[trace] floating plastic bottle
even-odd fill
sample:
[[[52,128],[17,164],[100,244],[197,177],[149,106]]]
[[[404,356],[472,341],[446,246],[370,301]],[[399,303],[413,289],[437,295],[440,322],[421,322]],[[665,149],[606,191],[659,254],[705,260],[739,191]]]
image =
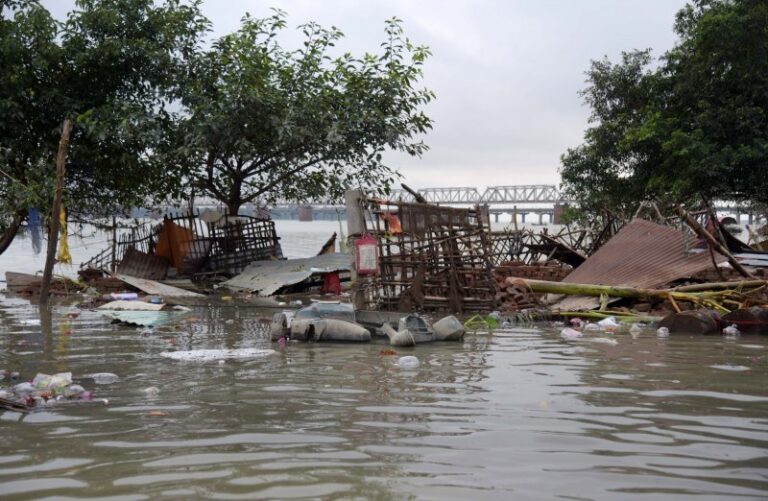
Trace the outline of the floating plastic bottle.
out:
[[[99,384],[112,384],[120,380],[117,375],[110,373],[95,373],[88,376],[93,379],[94,383]]]
[[[575,339],[580,338],[584,335],[581,332],[571,328],[565,328],[560,331],[560,336],[565,339]]]
[[[403,356],[398,359],[397,364],[398,367],[405,370],[411,370],[418,369],[420,365],[420,362],[418,358],[414,356]]]

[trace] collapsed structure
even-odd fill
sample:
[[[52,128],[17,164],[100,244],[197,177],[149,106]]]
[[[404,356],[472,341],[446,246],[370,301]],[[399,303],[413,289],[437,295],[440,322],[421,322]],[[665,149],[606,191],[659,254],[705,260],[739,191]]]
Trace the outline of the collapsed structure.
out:
[[[584,315],[658,320],[666,314],[706,309],[724,316],[766,303],[768,254],[735,238],[707,211],[689,214],[678,207],[676,216],[665,219],[656,208],[653,221],[637,218],[627,221],[611,219],[602,227],[588,229],[565,227],[556,232],[511,229],[491,231],[487,207],[459,208],[429,204],[417,197],[415,202],[379,199],[354,189],[346,194],[348,232],[353,254],[334,254],[335,234],[316,257],[284,260],[273,220],[266,218],[230,215],[214,211],[168,214],[160,224],[142,226],[114,238],[113,245],[84,264],[81,276],[130,285],[149,294],[168,295],[164,280],[182,278],[216,284],[236,292],[265,296],[313,290],[338,296],[345,290],[351,292],[353,305],[363,318],[379,319],[416,312],[437,312],[465,314],[499,311],[503,313],[532,312],[540,317]],[[382,312],[380,317],[365,312]]]
[[[112,245],[82,265],[80,269],[107,272],[116,272],[131,276],[153,280],[162,280],[169,277],[197,278],[208,275],[232,276],[242,271],[246,266],[255,261],[282,258],[282,252],[273,221],[269,219],[242,215],[233,217],[225,212],[208,210],[201,212],[167,214],[160,223],[153,226],[141,226],[118,236]]]

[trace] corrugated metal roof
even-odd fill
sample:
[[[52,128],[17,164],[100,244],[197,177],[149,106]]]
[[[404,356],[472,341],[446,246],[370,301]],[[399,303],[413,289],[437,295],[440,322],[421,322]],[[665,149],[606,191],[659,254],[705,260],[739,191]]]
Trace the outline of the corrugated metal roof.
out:
[[[645,288],[656,288],[676,279],[687,277],[712,267],[712,260],[708,249],[694,249],[698,241],[695,237],[687,236],[680,230],[639,219],[635,219],[626,225],[612,238],[582,264],[566,277],[562,282],[610,285],[621,285]],[[726,259],[722,255],[715,254],[718,264]]]
[[[349,271],[352,266],[352,258],[350,254],[337,253],[317,256],[309,258],[267,261],[256,261],[250,264],[243,272],[227,281],[223,282],[222,285],[237,290],[247,290],[256,292],[262,296],[270,296],[284,286],[299,283],[317,273],[327,273],[337,271]]]
[[[698,242],[697,238],[670,227],[660,225],[641,219],[635,219],[626,225],[612,238],[565,278],[562,282],[604,285],[619,285],[643,288],[657,288],[677,279],[688,277],[713,266],[710,252],[706,249],[693,248]],[[554,306],[562,311],[592,309],[599,305],[598,298],[574,297],[567,297]],[[719,264],[725,261],[725,257],[715,253],[716,260]]]
[[[148,294],[157,295],[165,297],[203,297],[203,295],[198,293],[160,283],[156,281],[116,273],[115,276],[122,281],[139,289]]]

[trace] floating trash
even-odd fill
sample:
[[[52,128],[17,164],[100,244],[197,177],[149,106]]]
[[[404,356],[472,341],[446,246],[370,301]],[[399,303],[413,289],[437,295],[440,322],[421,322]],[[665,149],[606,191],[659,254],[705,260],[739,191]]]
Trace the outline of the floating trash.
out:
[[[206,349],[183,351],[173,351],[159,353],[162,357],[180,361],[198,361],[202,362],[223,359],[238,359],[261,358],[274,354],[277,351],[270,349],[263,349],[248,348],[244,349]]]
[[[7,388],[0,388],[0,410],[8,410],[25,413],[51,406],[57,402],[66,400],[73,401],[92,401],[92,394],[79,384],[73,384],[71,372],[52,374],[38,373],[31,382],[26,381]]]
[[[95,374],[90,374],[83,377],[94,379],[93,380],[95,384],[111,384],[115,383],[119,381],[119,376],[111,373],[93,373]]]
[[[397,366],[405,370],[413,370],[419,368],[420,362],[418,358],[414,356],[404,356],[399,358],[397,362]]]
[[[582,332],[576,330],[571,328],[565,328],[560,331],[560,336],[565,339],[575,339],[583,337],[583,336]]]
[[[668,328],[666,327],[659,327],[656,332],[657,336],[657,337],[664,338],[669,337],[670,332]]]
[[[607,345],[614,346],[618,345],[618,341],[614,339],[602,337],[598,337],[596,338],[585,338],[585,341],[598,344],[603,344]]]
[[[611,331],[617,329],[620,325],[612,315],[606,318],[601,320],[596,324],[606,331]]]
[[[159,388],[152,386],[151,387],[147,387],[142,390],[145,395],[152,397],[157,396],[160,392]]]
[[[715,369],[736,372],[742,372],[751,370],[750,367],[745,366],[741,365],[727,364],[717,364],[708,366]]]

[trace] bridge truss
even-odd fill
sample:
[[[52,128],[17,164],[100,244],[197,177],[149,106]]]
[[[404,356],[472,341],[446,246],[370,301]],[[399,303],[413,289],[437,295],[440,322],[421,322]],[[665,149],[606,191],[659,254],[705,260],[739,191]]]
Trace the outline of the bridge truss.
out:
[[[430,203],[441,204],[468,204],[472,205],[481,204],[544,204],[550,205],[567,202],[555,185],[515,185],[513,186],[491,186],[481,193],[477,188],[469,187],[435,188],[427,188],[416,191]],[[413,195],[405,190],[398,189],[392,191],[391,198],[395,200],[414,201]]]

